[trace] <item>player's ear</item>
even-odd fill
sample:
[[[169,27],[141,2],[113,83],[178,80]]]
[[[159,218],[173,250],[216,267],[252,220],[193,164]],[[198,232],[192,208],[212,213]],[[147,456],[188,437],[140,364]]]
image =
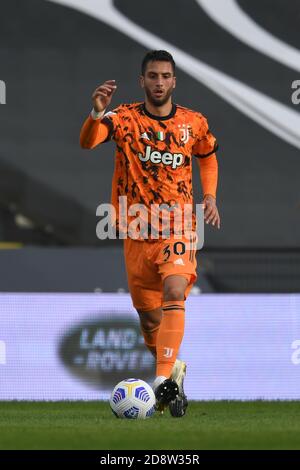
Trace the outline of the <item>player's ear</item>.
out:
[[[141,88],[144,88],[144,76],[142,75],[140,75],[139,80]]]
[[[173,79],[173,89],[177,88],[176,87],[176,76],[174,76]]]

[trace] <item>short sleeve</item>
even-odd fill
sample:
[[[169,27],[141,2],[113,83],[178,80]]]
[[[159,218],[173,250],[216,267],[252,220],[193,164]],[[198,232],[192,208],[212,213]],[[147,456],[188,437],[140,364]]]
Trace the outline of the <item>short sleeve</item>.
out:
[[[193,147],[192,152],[193,155],[198,158],[204,158],[210,156],[218,150],[218,145],[215,137],[210,131],[208,126],[207,119],[202,116],[199,125],[197,135],[197,139]]]

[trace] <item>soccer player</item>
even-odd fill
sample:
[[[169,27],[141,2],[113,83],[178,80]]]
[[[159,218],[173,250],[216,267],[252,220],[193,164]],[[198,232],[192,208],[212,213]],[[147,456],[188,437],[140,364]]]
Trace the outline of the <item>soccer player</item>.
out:
[[[142,61],[140,84],[145,93],[144,101],[121,105],[111,111],[106,111],[117,88],[115,80],[108,80],[96,88],[92,96],[93,108],[83,125],[80,136],[81,147],[89,149],[112,139],[116,142],[115,167],[112,184],[112,202],[117,214],[114,223],[118,233],[125,233],[118,214],[120,197],[127,197],[128,209],[134,204],[142,204],[149,213],[154,206],[164,204],[170,208],[193,204],[192,187],[192,156],[196,157],[199,168],[203,193],[204,217],[206,222],[220,229],[220,219],[216,203],[218,168],[216,156],[217,145],[215,137],[210,132],[206,118],[200,113],[174,103],[171,96],[176,85],[175,64],[172,56],[167,51],[149,51]],[[175,235],[173,216],[173,231],[165,238],[160,217],[157,231],[149,233],[152,222],[148,226],[147,236],[124,238],[124,251],[129,289],[134,306],[138,312],[145,343],[156,359],[156,378],[153,385],[157,401],[157,409],[162,411],[168,406],[173,417],[184,416],[188,404],[183,385],[187,365],[177,357],[184,333],[185,313],[185,301],[196,278],[196,252],[195,239],[185,234],[179,242]]]

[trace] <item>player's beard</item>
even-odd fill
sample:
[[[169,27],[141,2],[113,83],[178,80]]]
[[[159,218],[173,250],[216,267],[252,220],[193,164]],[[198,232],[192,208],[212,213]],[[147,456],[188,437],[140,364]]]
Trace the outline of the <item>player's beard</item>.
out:
[[[151,104],[157,107],[163,106],[169,99],[172,94],[173,90],[173,86],[171,86],[161,98],[157,98],[153,96],[149,88],[145,87],[145,92],[148,99]]]

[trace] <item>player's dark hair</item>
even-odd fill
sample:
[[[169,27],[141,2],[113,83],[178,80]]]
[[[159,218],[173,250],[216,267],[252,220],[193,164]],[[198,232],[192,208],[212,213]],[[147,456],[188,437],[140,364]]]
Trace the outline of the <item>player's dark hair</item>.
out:
[[[150,62],[157,61],[161,61],[170,62],[172,65],[173,72],[175,76],[175,73],[176,65],[174,60],[171,54],[164,50],[152,50],[147,53],[143,59],[141,66],[141,72],[143,76],[145,75],[145,71],[148,63]]]

